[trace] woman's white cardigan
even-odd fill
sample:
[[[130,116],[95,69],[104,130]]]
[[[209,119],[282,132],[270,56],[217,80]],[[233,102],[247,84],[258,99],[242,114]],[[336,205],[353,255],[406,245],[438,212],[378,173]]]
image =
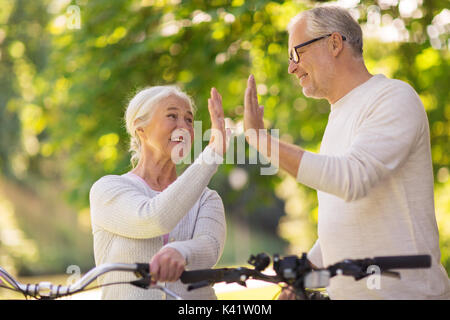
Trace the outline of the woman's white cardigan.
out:
[[[95,182],[90,191],[90,205],[94,244],[94,252],[96,265],[107,263],[125,263],[148,262],[163,246],[163,236],[169,233],[169,242],[165,245],[176,249],[186,258],[186,270],[210,268],[216,264],[222,254],[226,235],[226,225],[222,200],[216,192],[206,187],[223,159],[207,146],[194,163],[167,188],[161,192],[154,191],[143,180],[131,173],[105,176]],[[162,292],[155,290],[145,290],[129,285],[115,285],[102,288],[102,299],[162,299],[166,298]],[[185,285],[179,281],[162,285],[187,299],[216,299],[213,287],[206,287],[188,292]],[[113,272],[103,276],[98,280],[102,284],[134,280],[135,276],[127,272]]]

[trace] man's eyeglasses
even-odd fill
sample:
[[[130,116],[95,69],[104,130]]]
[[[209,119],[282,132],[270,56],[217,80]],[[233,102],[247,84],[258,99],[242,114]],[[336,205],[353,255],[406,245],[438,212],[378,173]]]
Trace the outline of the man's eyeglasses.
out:
[[[296,64],[298,64],[300,60],[300,56],[298,52],[298,49],[305,46],[310,44],[314,42],[330,36],[333,34],[328,34],[320,37],[318,37],[300,44],[292,48],[291,49],[289,53],[290,57],[288,58],[291,60]],[[344,41],[346,40],[346,36],[342,36],[342,40]]]

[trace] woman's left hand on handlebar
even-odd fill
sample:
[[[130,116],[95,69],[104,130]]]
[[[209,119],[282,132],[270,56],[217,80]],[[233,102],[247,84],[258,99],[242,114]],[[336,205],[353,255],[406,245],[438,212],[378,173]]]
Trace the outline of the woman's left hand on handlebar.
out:
[[[186,263],[184,258],[179,251],[171,247],[162,248],[162,249],[154,255],[150,262],[150,272],[152,277],[152,281],[171,282],[178,280],[184,270]]]

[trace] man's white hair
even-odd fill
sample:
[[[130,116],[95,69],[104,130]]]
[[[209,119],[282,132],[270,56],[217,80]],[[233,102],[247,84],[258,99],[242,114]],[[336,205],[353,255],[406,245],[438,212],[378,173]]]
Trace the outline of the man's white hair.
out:
[[[302,18],[306,19],[306,33],[312,38],[323,36],[331,33],[336,32],[346,37],[346,41],[353,50],[356,56],[362,56],[363,48],[362,30],[359,24],[354,19],[346,9],[334,6],[320,6],[300,13],[291,19],[287,29],[290,34],[294,31],[296,25]]]

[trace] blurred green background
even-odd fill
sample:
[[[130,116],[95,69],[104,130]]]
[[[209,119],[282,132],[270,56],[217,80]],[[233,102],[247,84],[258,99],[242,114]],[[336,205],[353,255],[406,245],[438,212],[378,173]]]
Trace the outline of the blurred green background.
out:
[[[327,121],[330,105],[324,100],[305,99],[296,79],[287,73],[288,62],[286,25],[300,11],[317,5],[320,1],[158,0],[78,0],[0,0],[0,265],[12,273],[20,276],[65,273],[68,265],[79,265],[83,273],[94,266],[88,192],[94,181],[106,174],[122,174],[130,169],[127,138],[122,119],[127,102],[139,88],[151,85],[176,83],[193,97],[198,107],[197,120],[203,121],[203,131],[210,127],[206,100],[213,85],[223,94],[225,114],[237,123],[242,120],[244,91],[249,73],[255,74],[261,104],[265,106],[265,116],[270,127],[279,129],[281,138],[317,152]],[[364,55],[369,71],[406,81],[420,94],[429,118],[435,179],[435,201],[443,263],[450,271],[450,64],[449,46],[450,16],[448,1],[426,0],[387,0],[371,1],[344,0],[334,2],[349,9],[362,26],[364,34]],[[297,183],[283,172],[272,176],[260,176],[260,165],[222,165],[209,186],[218,191],[224,202],[228,223],[227,243],[220,265],[245,263],[250,253],[300,253],[309,249],[316,239],[317,207],[316,192]]]

